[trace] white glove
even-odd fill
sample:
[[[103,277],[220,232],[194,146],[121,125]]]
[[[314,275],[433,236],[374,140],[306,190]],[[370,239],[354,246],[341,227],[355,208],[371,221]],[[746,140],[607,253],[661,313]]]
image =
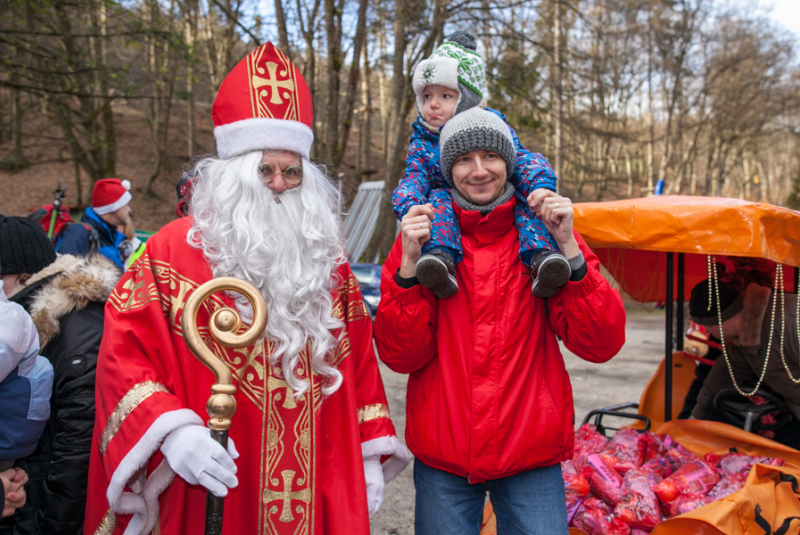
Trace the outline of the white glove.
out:
[[[371,517],[380,510],[383,501],[385,482],[379,454],[378,456],[368,457],[363,460],[365,475],[369,516]]]
[[[228,447],[227,451],[210,436],[210,431],[207,427],[195,424],[188,424],[173,430],[166,438],[160,448],[172,470],[189,483],[201,485],[218,497],[226,497],[228,489],[238,486],[238,480],[236,476],[237,468],[234,462],[239,456],[232,439],[228,438]]]

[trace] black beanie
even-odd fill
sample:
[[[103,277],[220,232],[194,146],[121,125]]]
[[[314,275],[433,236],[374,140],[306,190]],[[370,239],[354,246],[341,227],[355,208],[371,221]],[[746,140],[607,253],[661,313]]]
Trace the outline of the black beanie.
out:
[[[692,290],[689,303],[690,315],[693,321],[699,325],[708,326],[718,325],[720,320],[724,322],[736,315],[743,309],[743,296],[731,285],[722,281],[717,281],[719,292],[719,303],[722,311],[721,318],[717,311],[717,296],[712,286],[711,304],[709,308],[709,288],[710,280],[706,279],[695,286]]]
[[[0,216],[0,275],[35,274],[56,260],[56,253],[52,243],[38,223],[23,217]]]

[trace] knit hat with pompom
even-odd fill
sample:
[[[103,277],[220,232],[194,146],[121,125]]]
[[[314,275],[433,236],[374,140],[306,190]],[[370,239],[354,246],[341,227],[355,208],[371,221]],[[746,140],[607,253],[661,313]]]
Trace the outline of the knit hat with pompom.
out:
[[[439,85],[459,91],[460,96],[455,111],[455,115],[489,100],[485,62],[481,56],[476,52],[477,46],[476,36],[468,31],[458,30],[444,40],[429,58],[422,61],[416,66],[413,78],[413,89],[416,95],[417,109],[421,111],[424,103],[423,92],[428,85]]]

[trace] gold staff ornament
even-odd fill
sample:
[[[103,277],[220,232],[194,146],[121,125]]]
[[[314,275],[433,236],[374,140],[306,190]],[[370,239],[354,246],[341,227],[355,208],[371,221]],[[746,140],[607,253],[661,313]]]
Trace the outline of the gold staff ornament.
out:
[[[211,388],[212,394],[207,403],[207,411],[210,417],[208,423],[212,438],[227,450],[228,434],[232,418],[236,410],[236,401],[234,397],[237,388],[233,383],[232,372],[225,363],[216,356],[201,337],[197,323],[197,314],[204,301],[214,293],[225,291],[238,292],[247,298],[253,310],[253,323],[244,333],[236,334],[242,323],[240,314],[233,308],[223,307],[212,313],[209,322],[209,328],[212,340],[225,347],[240,348],[254,344],[262,337],[267,324],[268,316],[266,304],[261,294],[251,283],[232,277],[221,277],[205,283],[195,290],[186,301],[181,319],[183,336],[191,352],[215,374],[216,382]],[[207,493],[205,535],[220,535],[222,528],[223,498],[215,496],[210,492]]]

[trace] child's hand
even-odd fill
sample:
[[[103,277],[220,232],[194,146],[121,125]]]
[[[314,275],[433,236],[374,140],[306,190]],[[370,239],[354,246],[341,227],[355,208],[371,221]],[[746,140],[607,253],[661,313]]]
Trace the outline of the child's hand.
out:
[[[25,504],[26,498],[24,487],[28,480],[26,472],[20,469],[9,469],[0,474],[5,491],[4,502],[2,517],[8,517]]]
[[[530,207],[542,221],[548,231],[555,239],[563,255],[568,258],[576,257],[580,250],[573,234],[573,222],[574,212],[571,200],[547,189],[542,188],[534,190],[526,199]]]
[[[435,218],[432,205],[428,203],[424,205],[415,205],[411,207],[401,221],[401,229],[403,248],[403,254],[399,274],[401,277],[408,278],[415,277],[416,263],[421,256],[422,245],[430,239],[431,235],[431,221]]]

